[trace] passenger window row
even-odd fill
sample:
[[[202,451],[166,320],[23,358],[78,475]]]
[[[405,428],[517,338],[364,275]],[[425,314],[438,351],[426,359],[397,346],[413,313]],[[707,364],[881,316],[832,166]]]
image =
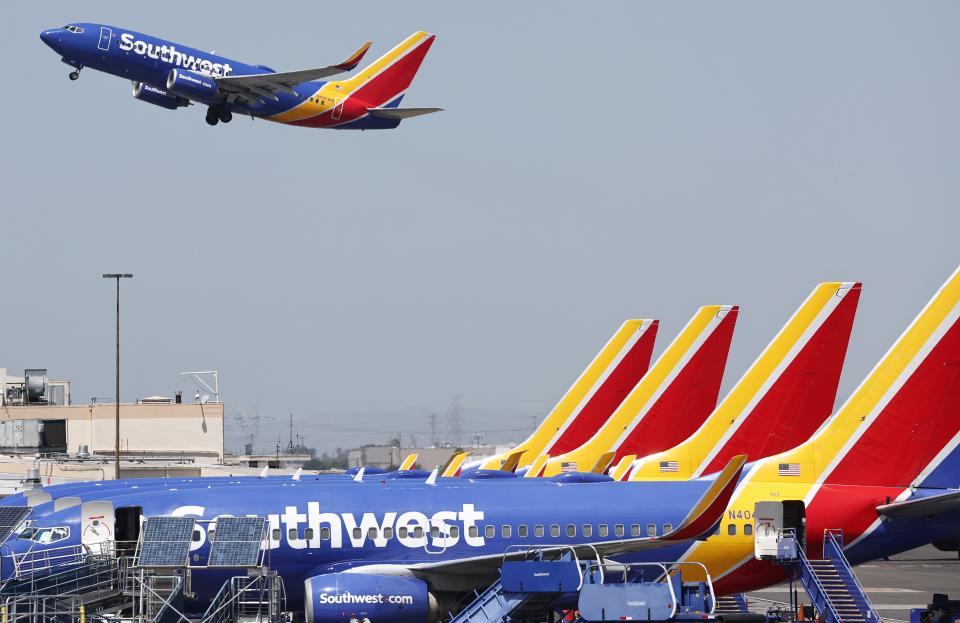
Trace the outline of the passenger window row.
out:
[[[592,539],[595,527],[598,538],[607,538],[611,535],[610,527],[606,524],[584,524],[579,527],[581,536]],[[411,529],[406,525],[396,528],[396,536],[401,539],[412,538],[422,538],[426,535],[422,526],[416,526]],[[430,528],[430,537],[437,540],[446,536],[457,540],[460,536],[460,526],[451,525],[445,536],[438,525]],[[627,529],[624,524],[613,524],[612,535],[617,538],[625,538]],[[574,524],[566,524],[562,532],[570,539],[578,536],[578,526]],[[516,525],[516,538],[529,538],[530,530],[527,524]],[[504,523],[500,528],[500,536],[505,539],[513,538],[514,527]],[[487,524],[483,530],[484,538],[491,539],[496,537],[497,529],[494,524]],[[533,538],[543,538],[547,530],[544,525],[537,524],[532,527]],[[641,524],[630,524],[628,535],[632,538],[641,537]],[[658,525],[650,522],[646,527],[646,537],[658,537]],[[552,523],[549,527],[550,538],[559,538],[561,534],[561,525]],[[327,541],[331,539],[331,529],[324,525],[319,532],[320,540]],[[380,528],[372,527],[367,530],[367,539],[377,539],[381,534]],[[303,531],[302,540],[313,540],[315,536],[315,529],[307,527]],[[467,532],[469,537],[476,538],[480,536],[480,528],[475,525],[470,525]],[[394,538],[394,527],[382,528],[382,537],[388,540]],[[287,535],[288,540],[297,540],[301,538],[296,528],[288,528]],[[278,542],[282,537],[282,531],[275,527],[271,532],[271,539]],[[354,527],[351,533],[352,538],[359,539],[364,535],[361,527]],[[672,524],[666,522],[662,527],[661,535],[669,533],[673,530]],[[746,524],[744,528],[744,534],[751,534],[753,526]],[[729,534],[736,534],[736,526],[732,524],[728,527]]]
[[[753,532],[753,525],[750,523],[744,523],[743,526],[743,534],[746,536],[752,536]],[[728,536],[735,536],[737,533],[737,524],[728,524],[727,530]]]

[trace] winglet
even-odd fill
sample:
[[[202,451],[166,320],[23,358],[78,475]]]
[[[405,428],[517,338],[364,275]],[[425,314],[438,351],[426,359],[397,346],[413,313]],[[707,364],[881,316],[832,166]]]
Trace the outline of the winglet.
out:
[[[462,467],[471,452],[469,451],[463,451],[452,454],[440,470],[440,475],[444,477],[455,477],[459,476]]]
[[[372,45],[372,41],[368,41],[362,45],[362,46],[343,62],[335,66],[344,71],[351,71],[357,67],[366,53]]]
[[[624,455],[620,460],[610,471],[609,475],[616,481],[621,481],[625,480],[634,462],[637,458],[635,454]]]
[[[511,452],[506,459],[500,469],[501,471],[514,472],[518,466],[525,451],[521,449]]]
[[[546,464],[550,458],[550,454],[543,454],[538,456],[528,468],[524,476],[526,478],[533,478],[540,477]]]
[[[418,459],[418,453],[410,453],[402,462],[398,469],[400,471],[408,470],[413,469]]]
[[[269,464],[267,467],[266,465],[258,476],[258,478],[262,479],[266,477],[269,469]]]
[[[713,533],[722,518],[738,482],[748,456],[740,454],[731,458],[698,502],[691,510],[682,522],[674,530],[663,536],[664,541],[682,541],[707,538]]]
[[[599,474],[604,474],[611,465],[616,454],[617,453],[613,451],[602,453],[591,470],[592,473]]]
[[[436,486],[437,479],[439,474],[439,466],[435,467],[425,482],[426,485],[431,486]]]
[[[356,482],[362,482],[365,470],[365,467],[360,467],[353,479]]]
[[[303,471],[303,467],[298,467],[292,477],[292,480],[297,481],[301,480],[301,475]]]

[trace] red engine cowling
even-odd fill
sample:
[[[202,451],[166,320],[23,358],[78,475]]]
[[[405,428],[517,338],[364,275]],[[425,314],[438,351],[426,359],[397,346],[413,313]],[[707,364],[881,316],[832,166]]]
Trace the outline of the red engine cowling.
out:
[[[186,106],[190,103],[187,99],[169,94],[165,91],[154,86],[138,82],[134,82],[133,89],[133,98],[143,101],[171,110]]]

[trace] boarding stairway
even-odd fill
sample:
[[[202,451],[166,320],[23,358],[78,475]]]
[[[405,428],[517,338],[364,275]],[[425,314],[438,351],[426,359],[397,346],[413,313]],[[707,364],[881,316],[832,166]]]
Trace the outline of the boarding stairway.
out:
[[[576,623],[622,620],[673,621],[712,621],[715,599],[707,569],[697,563],[640,563],[628,565],[604,562],[596,552],[593,560],[580,560],[573,548],[534,548],[507,549],[500,571],[483,591],[476,589],[467,603],[461,602],[459,612],[450,611],[446,620],[450,623],[506,623],[520,621],[542,621],[547,611],[576,612]],[[706,581],[687,583],[682,582],[681,565],[695,566],[706,576]]]
[[[823,559],[809,559],[792,528],[777,533],[776,557],[779,562],[791,568],[810,598],[814,607],[822,615],[824,623],[877,623],[881,620],[858,581],[843,551],[843,535],[841,530],[825,530],[823,542]]]
[[[743,614],[749,612],[748,603],[746,597],[741,593],[718,597],[715,609],[715,614],[720,615]]]
[[[79,548],[44,550],[42,557],[32,556],[28,552],[13,559],[5,558],[4,564],[13,564],[14,572],[0,588],[0,599],[6,611],[7,621],[53,621],[70,620],[68,613],[83,610],[91,620],[95,614],[111,614],[130,606],[131,600],[127,585],[127,560],[119,560],[110,554],[91,554]]]

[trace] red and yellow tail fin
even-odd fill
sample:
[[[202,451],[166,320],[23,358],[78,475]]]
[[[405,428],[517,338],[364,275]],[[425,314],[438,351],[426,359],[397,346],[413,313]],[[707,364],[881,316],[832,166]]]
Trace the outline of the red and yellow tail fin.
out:
[[[960,438],[960,277],[959,268],[935,295],[830,421],[809,441],[796,449],[769,458],[752,470],[751,481],[800,482],[818,485],[821,491],[832,489],[832,485],[867,485],[905,489],[924,480],[950,460],[953,477],[949,481],[954,488],[960,480],[960,457],[955,455]]]
[[[618,456],[629,454],[644,455],[671,447],[695,431],[716,406],[729,349],[738,313],[737,306],[711,305],[700,308],[648,371],[623,400],[606,422],[578,447],[552,459],[544,471],[545,476],[557,475],[565,468],[585,469],[594,464],[603,453],[613,451]]]
[[[546,453],[537,457],[529,466],[526,473],[524,475],[525,478],[533,478],[538,477],[541,475],[544,466],[550,458]]]
[[[621,481],[625,480],[633,464],[636,459],[636,455],[630,454],[622,457],[619,461],[610,471],[611,478],[616,481]]]
[[[460,471],[463,465],[470,453],[470,451],[461,451],[453,454],[441,468],[439,471],[439,475],[443,477],[455,477],[459,476]]]
[[[387,53],[359,72],[356,76],[334,83],[334,88],[339,89],[342,93],[373,107],[382,106],[389,103],[404,93],[411,83],[433,42],[436,36],[423,31],[414,33]]]
[[[687,479],[719,470],[734,454],[746,453],[759,459],[795,447],[807,439],[831,414],[860,294],[860,283],[829,282],[818,285],[733,388],[695,433],[671,449],[644,457],[635,464],[629,480]]]
[[[401,470],[409,470],[413,469],[418,459],[418,453],[409,453],[404,459],[401,463],[398,469]]]
[[[526,451],[517,467],[524,467],[543,454],[551,454],[578,447],[604,423],[648,370],[657,333],[659,321],[646,319],[633,319],[624,322],[568,390],[531,436],[510,452]],[[481,469],[500,469],[507,456],[500,454],[483,461]]]

